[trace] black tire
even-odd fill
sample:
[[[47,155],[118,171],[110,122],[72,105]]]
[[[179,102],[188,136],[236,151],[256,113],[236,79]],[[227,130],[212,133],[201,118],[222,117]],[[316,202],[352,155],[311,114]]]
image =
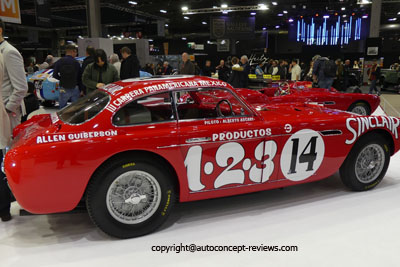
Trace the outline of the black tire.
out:
[[[364,191],[372,189],[379,184],[385,175],[390,161],[390,151],[388,142],[380,135],[372,134],[368,134],[356,142],[339,170],[342,182],[350,189],[354,191]],[[368,157],[362,157],[366,148],[372,150],[381,156],[380,164],[370,167],[371,164],[376,164],[376,161],[368,161]],[[365,178],[362,173],[357,174],[357,164],[362,171],[367,171]],[[372,171],[371,172],[368,178],[368,171]],[[368,164],[367,167],[364,165]]]
[[[367,104],[364,102],[354,102],[348,109],[348,111],[361,115],[370,115],[371,113],[371,109],[368,104]],[[360,111],[364,110],[365,114],[360,112]]]
[[[126,159],[121,158],[111,161],[98,169],[88,185],[86,200],[87,209],[91,219],[102,231],[111,236],[119,238],[130,238],[144,235],[154,231],[164,223],[173,208],[175,200],[175,188],[170,171],[161,164],[156,161],[136,158]],[[124,216],[121,210],[130,211],[126,213],[130,218],[141,216],[148,217],[129,222],[123,218],[115,219],[119,216]],[[132,180],[128,183],[124,184],[121,177],[129,172],[135,178],[132,186]],[[132,209],[139,207],[147,207],[144,212],[133,214]],[[139,195],[140,190],[145,191],[147,187],[158,198],[143,192]],[[118,187],[118,191],[109,190],[110,186]],[[108,201],[112,194],[114,198],[113,201]],[[127,201],[138,201],[138,203],[127,203]],[[150,201],[142,201],[144,196],[145,200],[150,199]],[[118,179],[119,183],[112,183]],[[124,186],[128,186],[128,188],[121,188]],[[117,196],[121,197],[116,201]]]

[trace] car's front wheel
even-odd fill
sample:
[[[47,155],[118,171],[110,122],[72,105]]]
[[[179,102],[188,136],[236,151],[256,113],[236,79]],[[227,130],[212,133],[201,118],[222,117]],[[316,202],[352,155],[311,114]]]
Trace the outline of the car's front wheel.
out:
[[[340,168],[340,175],[343,182],[349,189],[356,191],[363,191],[371,189],[378,185],[381,181],[386,173],[390,159],[390,151],[388,142],[380,135],[369,134],[361,138],[354,146],[348,155],[346,159]]]
[[[92,179],[88,187],[86,201],[88,211],[92,220],[101,230],[110,235],[119,238],[129,238],[144,235],[157,229],[166,219],[174,204],[175,196],[174,185],[168,170],[162,167],[162,164],[152,163],[142,159],[134,159],[130,160],[122,159],[118,159],[110,162],[98,170]]]

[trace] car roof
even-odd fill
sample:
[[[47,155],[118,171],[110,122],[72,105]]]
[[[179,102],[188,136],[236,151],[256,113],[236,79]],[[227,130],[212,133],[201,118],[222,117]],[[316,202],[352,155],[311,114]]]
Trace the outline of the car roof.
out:
[[[150,95],[156,93],[167,92],[172,90],[190,88],[208,88],[212,87],[219,88],[227,88],[232,89],[232,87],[227,83],[217,79],[203,76],[183,75],[173,75],[169,76],[157,76],[128,79],[110,84],[106,85],[102,90],[103,90],[116,97],[123,95],[128,94],[132,97],[137,98],[135,97]]]

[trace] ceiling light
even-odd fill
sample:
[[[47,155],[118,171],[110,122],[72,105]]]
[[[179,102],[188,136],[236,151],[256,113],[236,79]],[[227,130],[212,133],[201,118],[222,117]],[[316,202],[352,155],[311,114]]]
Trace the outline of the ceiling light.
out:
[[[256,12],[251,12],[250,15],[254,15],[252,16],[256,15]]]
[[[217,6],[213,6],[214,9],[219,8]]]
[[[268,28],[265,27],[263,27],[262,30],[264,31]]]
[[[181,11],[187,11],[188,9],[188,7],[187,6],[183,6],[181,9],[183,10]]]
[[[273,4],[275,6],[279,4],[276,2],[272,2],[272,6]]]
[[[329,15],[324,15],[323,18],[328,19],[329,17]]]
[[[396,21],[398,19],[396,18],[392,18],[388,19],[388,21]]]
[[[153,39],[150,39],[147,41],[152,42],[153,42]]]
[[[295,9],[296,7],[296,5],[292,5],[292,8]]]
[[[187,40],[187,38],[186,37],[182,37],[182,40]]]
[[[303,9],[306,9],[306,5],[303,5]]]
[[[364,19],[369,17],[367,16],[369,15],[365,15],[361,17],[364,18]]]
[[[342,12],[343,11],[347,9],[344,7],[341,8]]]
[[[400,12],[398,12],[397,15],[400,15]]]
[[[207,44],[211,44],[211,40],[210,42],[208,39]]]
[[[184,19],[189,20],[189,17],[185,16],[184,15]]]
[[[294,20],[290,18],[288,21],[291,22],[295,21]]]
[[[281,13],[277,14],[277,16],[284,16],[282,15],[284,14]]]
[[[228,11],[223,11],[222,13],[224,14],[228,14],[230,12]]]
[[[168,27],[170,25],[166,24],[165,23],[165,27]]]
[[[281,27],[278,25],[275,26],[276,30],[277,29]]]
[[[128,3],[132,5],[137,5],[137,2],[133,1],[129,1]]]
[[[261,10],[267,10],[268,8],[269,7],[265,4],[258,4],[258,9]]]
[[[203,21],[202,23],[203,25],[207,25],[207,22]]]
[[[284,9],[283,13],[286,14],[289,12],[285,10]]]
[[[223,4],[222,3],[221,8],[227,8],[229,6],[227,4]]]
[[[167,11],[165,10],[160,10],[161,13],[167,13]]]
[[[348,16],[344,14],[342,17],[344,17],[344,18]]]

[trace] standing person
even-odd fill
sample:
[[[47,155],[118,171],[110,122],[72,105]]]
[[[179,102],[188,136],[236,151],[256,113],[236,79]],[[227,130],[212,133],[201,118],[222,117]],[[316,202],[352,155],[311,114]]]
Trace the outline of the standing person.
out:
[[[184,74],[195,75],[195,68],[194,64],[190,61],[189,56],[185,51],[182,55],[182,62],[179,68],[179,74]]]
[[[92,92],[98,88],[101,88],[108,84],[119,80],[118,73],[117,69],[111,64],[107,63],[107,55],[103,49],[95,49],[95,62],[88,65],[85,70],[82,77],[83,84],[87,87],[88,94]]]
[[[311,60],[309,67],[309,68],[306,75],[305,80],[308,81],[312,81],[312,77],[313,67],[314,62],[312,61]]]
[[[290,65],[289,69],[289,73],[291,73],[291,81],[299,81],[300,79],[301,73],[301,69],[299,65],[297,63],[297,59],[293,59],[291,64]]]
[[[220,64],[216,67],[216,71],[218,72],[218,78],[223,81],[226,82],[228,81],[229,75],[229,68],[225,65],[225,61],[224,60],[220,60]]]
[[[138,59],[136,55],[132,54],[132,53],[131,49],[127,47],[123,47],[122,49],[121,47],[121,53],[123,60],[121,64],[120,75],[121,80],[132,78],[140,77],[140,64]]]
[[[345,60],[345,63],[343,67],[343,80],[344,78],[343,87],[344,92],[349,87],[350,75],[351,66],[350,65],[350,60]]]
[[[2,94],[0,89],[0,100],[1,98],[0,105],[0,164],[2,163],[4,150],[10,143],[11,139],[11,127],[9,117],[6,111],[2,98]],[[11,194],[5,179],[5,174],[0,170],[0,217],[3,222],[11,220],[10,208],[11,198]],[[4,65],[2,53],[0,53],[0,87],[3,81]]]
[[[286,78],[286,68],[284,64],[284,61],[282,60],[279,61],[278,71],[277,75],[281,76],[280,77],[280,80],[285,80]]]
[[[88,65],[94,62],[95,52],[95,48],[92,46],[87,46],[86,51],[86,56],[82,63],[82,68],[81,66],[82,74],[83,72],[87,66]]]
[[[76,46],[72,45],[67,45],[65,57],[62,58],[55,63],[54,67],[53,78],[60,80],[59,99],[59,107],[60,109],[64,108],[69,100],[73,102],[77,101],[80,96],[81,74],[81,68],[79,62],[75,58],[77,54]]]
[[[39,70],[51,68],[52,67],[54,62],[53,63],[54,57],[51,55],[47,55],[46,59],[45,60],[42,64],[39,65]]]
[[[211,62],[210,60],[206,60],[205,65],[205,66],[202,71],[204,77],[205,76],[211,77],[212,75],[215,71],[211,66]]]
[[[233,87],[235,88],[239,88],[241,87],[240,74],[243,70],[243,69],[239,64],[239,60],[237,57],[233,57],[231,61],[232,67],[231,73],[227,82]]]
[[[2,54],[4,64],[3,70],[0,71],[3,75],[0,88],[1,92],[2,101],[9,120],[11,129],[17,126],[21,121],[21,106],[24,98],[28,90],[28,86],[26,81],[23,58],[16,48],[4,40],[3,35],[5,31],[5,26],[2,20],[0,18],[0,54]],[[11,219],[10,210],[10,204],[11,194],[7,184],[3,177],[0,177],[0,216],[2,221],[6,221]],[[3,175],[1,171],[1,175]]]
[[[248,62],[248,57],[245,55],[243,55],[240,60],[241,64],[241,66],[243,69],[244,70],[240,72],[240,82],[241,88],[247,88],[248,86],[248,79],[249,81],[248,75],[250,74],[250,70],[251,68],[249,63]]]
[[[369,94],[372,94],[374,90],[375,91],[376,91],[378,95],[380,95],[380,91],[377,89],[376,84],[380,75],[380,69],[376,61],[375,60],[371,68],[367,71],[369,79],[370,83],[371,82],[369,90]]]
[[[171,75],[172,73],[172,68],[173,67],[169,66],[169,62],[168,61],[164,61],[162,71],[162,75]]]
[[[313,78],[315,82],[317,82],[319,87],[322,88],[330,89],[336,76],[336,72],[337,68],[336,63],[331,60],[325,57],[321,57],[320,55],[317,55],[313,57],[314,64],[313,67]]]
[[[255,69],[255,74],[258,75],[263,75],[264,73],[262,67],[263,67],[263,63],[261,60],[257,65]]]
[[[110,63],[116,68],[118,73],[118,77],[120,77],[121,62],[120,61],[118,54],[115,54],[115,53],[110,56]]]
[[[336,76],[335,84],[335,88],[340,91],[344,90],[343,89],[343,79],[344,67],[342,63],[341,59],[337,59],[335,62],[337,67]]]

